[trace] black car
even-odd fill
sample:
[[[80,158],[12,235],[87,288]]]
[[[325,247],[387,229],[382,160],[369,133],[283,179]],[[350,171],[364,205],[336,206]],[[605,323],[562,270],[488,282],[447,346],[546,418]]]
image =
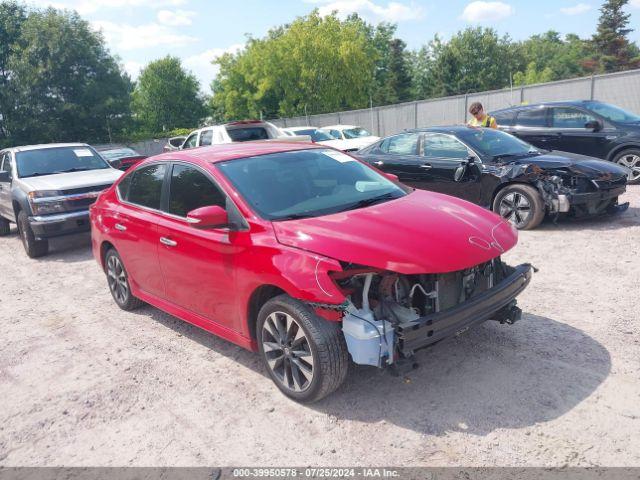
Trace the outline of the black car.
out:
[[[104,146],[102,147],[96,147],[97,150],[103,158],[109,162],[112,167],[125,171],[134,165],[148,157],[137,152],[130,147],[120,146]]]
[[[618,205],[618,197],[626,191],[628,170],[612,163],[577,155],[543,151],[513,136],[498,130],[460,126],[410,130],[383,139],[353,154],[386,173],[395,174],[402,183],[416,188],[439,192],[459,197],[491,209],[508,219],[519,229],[535,228],[543,219],[546,213],[555,214],[565,213],[576,216],[594,215],[607,212],[611,213],[625,209],[629,204]]]
[[[490,114],[496,118],[499,128],[518,137],[539,148],[576,153],[611,161],[630,169],[629,184],[640,184],[640,116],[633,114],[613,105],[596,101],[572,101],[570,102],[557,102],[516,107],[497,111]]]

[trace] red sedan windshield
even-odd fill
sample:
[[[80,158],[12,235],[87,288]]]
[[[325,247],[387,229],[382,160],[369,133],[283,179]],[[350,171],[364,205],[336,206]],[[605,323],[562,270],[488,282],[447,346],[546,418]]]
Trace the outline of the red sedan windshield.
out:
[[[280,220],[323,215],[360,207],[405,196],[405,191],[375,171],[343,153],[327,149],[312,149],[257,156],[244,159],[222,162],[217,165],[223,173],[256,211],[264,218],[271,220]]]

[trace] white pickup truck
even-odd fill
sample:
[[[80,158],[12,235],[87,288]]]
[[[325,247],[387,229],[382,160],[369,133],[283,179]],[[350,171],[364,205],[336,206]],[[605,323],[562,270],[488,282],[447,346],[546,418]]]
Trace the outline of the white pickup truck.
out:
[[[289,141],[311,141],[311,137],[307,135],[299,135],[293,136],[289,135],[272,123],[259,120],[246,120],[228,123],[223,125],[208,126],[191,132],[179,149],[186,149],[219,144],[224,144],[236,142],[257,141],[272,141],[276,140]]]
[[[90,230],[88,209],[101,192],[113,184],[124,173],[112,167],[91,146],[80,143],[68,143],[25,146],[11,148],[0,151],[0,235],[9,235],[11,222],[16,223],[26,253],[30,258],[40,257],[48,253],[48,239],[56,237]]]

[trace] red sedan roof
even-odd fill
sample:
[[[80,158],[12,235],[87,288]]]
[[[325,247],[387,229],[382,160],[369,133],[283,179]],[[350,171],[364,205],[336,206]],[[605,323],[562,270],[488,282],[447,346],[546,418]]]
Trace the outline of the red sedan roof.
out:
[[[222,144],[179,151],[168,152],[153,157],[153,159],[172,159],[177,160],[181,159],[202,162],[214,163],[234,159],[281,152],[294,151],[316,148],[328,148],[325,146],[320,146],[305,142],[286,142],[242,142]]]

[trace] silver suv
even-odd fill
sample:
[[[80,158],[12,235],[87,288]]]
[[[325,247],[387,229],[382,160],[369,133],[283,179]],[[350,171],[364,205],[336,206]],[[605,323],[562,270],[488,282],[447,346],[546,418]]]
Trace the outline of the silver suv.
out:
[[[0,235],[9,235],[11,222],[16,223],[27,255],[32,258],[43,256],[48,253],[48,238],[56,237],[90,230],[88,209],[102,191],[114,183],[124,173],[112,167],[90,146],[82,143],[50,144],[15,147],[0,151]]]

